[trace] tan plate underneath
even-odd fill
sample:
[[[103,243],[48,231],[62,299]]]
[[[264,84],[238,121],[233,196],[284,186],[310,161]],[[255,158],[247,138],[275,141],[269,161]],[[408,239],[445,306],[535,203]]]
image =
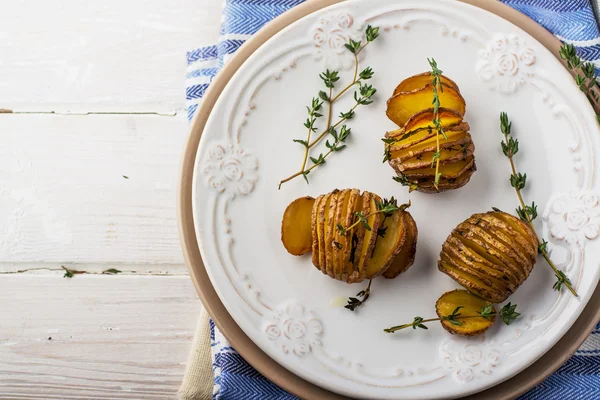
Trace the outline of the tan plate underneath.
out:
[[[235,54],[213,81],[194,120],[182,161],[178,205],[178,218],[183,252],[192,279],[202,302],[219,329],[240,354],[257,370],[281,387],[304,399],[341,399],[345,397],[331,393],[296,376],[271,359],[246,336],[227,311],[213,288],[202,261],[196,238],[192,213],[192,188],[194,164],[200,138],[209,115],[217,99],[229,80],[250,55],[277,32],[304,16],[343,0],[309,0],[277,18],[268,24],[243,45]],[[600,318],[600,290],[598,286],[588,304],[579,318],[563,338],[549,351],[535,363],[516,376],[494,387],[464,399],[511,399],[527,391],[540,382],[566,362],[588,336]],[[559,41],[551,34],[528,17],[494,0],[460,0],[491,12],[513,23],[526,31],[554,53],[558,57]]]

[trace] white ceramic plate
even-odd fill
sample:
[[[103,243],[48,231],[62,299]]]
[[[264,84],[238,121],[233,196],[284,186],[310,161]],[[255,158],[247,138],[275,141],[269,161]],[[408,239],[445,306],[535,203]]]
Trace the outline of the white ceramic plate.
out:
[[[326,8],[296,22],[272,38],[249,58],[228,84],[216,104],[203,133],[195,169],[194,218],[201,253],[212,282],[224,305],[246,334],[272,358],[301,377],[330,390],[353,397],[381,399],[451,398],[471,394],[502,382],[527,367],[553,346],[575,321],[596,287],[599,278],[600,220],[598,161],[600,132],[591,108],[571,77],[549,51],[518,27],[481,9],[451,1],[354,0]],[[456,225],[472,214],[489,210],[494,206],[511,212],[518,204],[509,182],[509,164],[500,151],[499,112],[508,112],[521,150],[515,158],[519,169],[528,175],[527,201],[539,204],[538,228],[549,240],[553,258],[574,282],[580,298],[551,290],[555,277],[541,258],[526,283],[509,299],[523,315],[510,326],[498,323],[483,336],[469,339],[453,337],[435,323],[427,331],[406,330],[392,335],[382,332],[385,327],[435,315],[434,303],[442,293],[459,285],[437,270],[436,262],[443,240]],[[310,256],[294,257],[287,254],[280,241],[280,224],[284,209],[294,198],[352,187],[412,202],[411,212],[420,230],[415,266],[395,280],[375,279],[370,300],[356,312],[330,307],[332,298],[354,296],[365,284],[350,285],[330,279],[312,266]],[[401,79],[429,69],[427,57],[434,57],[447,75],[457,83],[468,105],[466,115],[476,147],[477,171],[465,188],[434,195],[411,193],[391,179],[394,171],[381,161],[383,148],[380,138],[395,125],[385,117],[385,102]],[[381,37],[365,50],[361,66],[371,66],[376,74],[371,83],[378,89],[375,104],[358,109],[356,118],[349,123],[353,132],[347,148],[335,154],[310,175],[310,186],[300,178],[277,189],[278,181],[298,170],[304,149],[291,140],[305,137],[306,106],[323,86],[317,75],[326,68],[341,68],[343,81],[348,82],[353,58],[340,45],[351,37],[359,39],[367,23],[381,28]],[[342,101],[335,114],[347,108]]]

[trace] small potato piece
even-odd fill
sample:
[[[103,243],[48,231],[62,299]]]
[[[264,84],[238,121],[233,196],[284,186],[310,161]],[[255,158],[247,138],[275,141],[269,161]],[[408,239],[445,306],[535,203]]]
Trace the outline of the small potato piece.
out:
[[[312,242],[311,217],[315,199],[309,196],[305,196],[297,199],[288,205],[283,216],[281,230],[281,239],[286,249],[290,254],[298,256],[306,253],[311,250]]]
[[[477,317],[482,308],[490,304],[489,302],[470,293],[467,290],[457,289],[445,293],[436,301],[436,311],[439,318],[442,318],[451,315],[457,307],[462,306],[457,313],[460,313],[460,317],[474,317],[472,318],[460,318],[456,319],[463,325],[452,324],[449,320],[441,320],[442,325],[449,333],[464,336],[475,336],[483,333],[492,326],[495,321],[495,315],[489,317],[489,319],[481,317]],[[496,312],[495,307],[492,312]]]
[[[407,233],[406,239],[403,244],[400,251],[387,269],[382,275],[387,279],[393,279],[410,268],[413,265],[416,253],[416,249],[418,236],[418,230],[415,222],[409,212],[403,212],[404,225],[405,225]]]

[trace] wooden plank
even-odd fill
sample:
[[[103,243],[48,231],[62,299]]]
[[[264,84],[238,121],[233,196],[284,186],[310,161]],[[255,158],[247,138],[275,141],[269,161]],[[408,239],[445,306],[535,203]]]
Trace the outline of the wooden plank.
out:
[[[180,156],[189,127],[184,115],[170,117],[147,115],[85,116],[29,115],[1,114],[0,119],[0,170],[2,174],[0,185],[0,262],[5,265],[44,263],[56,264],[69,263],[112,265],[122,264],[183,265],[176,222],[176,189],[178,180]]]
[[[201,307],[189,277],[78,276],[71,278],[12,275],[0,277],[0,389],[0,399],[163,399],[174,398],[181,381]]]
[[[186,51],[216,41],[219,29],[222,0],[174,0],[167,2],[160,0],[107,0],[96,2],[73,0],[49,1],[20,0],[3,7],[0,18],[0,109],[36,111],[79,112],[100,111],[138,111],[168,113],[184,108],[185,99],[183,82],[186,72]]]

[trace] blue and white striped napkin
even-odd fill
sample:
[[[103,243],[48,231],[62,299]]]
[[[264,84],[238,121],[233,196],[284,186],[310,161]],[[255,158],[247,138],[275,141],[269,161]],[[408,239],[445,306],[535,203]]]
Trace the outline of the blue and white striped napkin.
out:
[[[188,69],[186,79],[187,119],[192,119],[212,79],[227,60],[244,42],[267,22],[294,6],[303,2],[303,0],[225,0],[220,36],[217,44],[193,50],[187,53]],[[500,0],[504,3],[526,14],[552,32],[561,40],[576,45],[579,53],[585,60],[594,62],[600,68],[600,34],[594,11],[593,0]],[[211,347],[213,362],[214,384],[213,399],[235,400],[239,399],[276,400],[296,399],[296,397],[279,388],[251,367],[230,345],[210,320]],[[521,400],[548,399],[593,400],[600,399],[600,323],[588,339],[568,362],[550,377],[520,398]]]

